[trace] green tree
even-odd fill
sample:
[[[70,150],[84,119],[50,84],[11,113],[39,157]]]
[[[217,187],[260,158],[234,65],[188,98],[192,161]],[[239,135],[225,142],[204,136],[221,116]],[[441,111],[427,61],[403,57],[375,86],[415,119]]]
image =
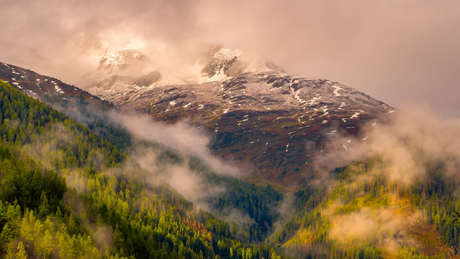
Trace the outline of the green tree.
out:
[[[18,250],[16,254],[15,253],[15,258],[18,259],[27,259],[28,257],[28,255],[25,249],[25,247],[23,243],[24,242],[19,241],[18,243],[17,250]]]
[[[36,242],[37,246],[36,250],[37,254],[42,255],[45,259],[50,255],[52,250],[53,250],[54,244],[53,236],[52,235],[49,230],[46,230],[43,236]]]

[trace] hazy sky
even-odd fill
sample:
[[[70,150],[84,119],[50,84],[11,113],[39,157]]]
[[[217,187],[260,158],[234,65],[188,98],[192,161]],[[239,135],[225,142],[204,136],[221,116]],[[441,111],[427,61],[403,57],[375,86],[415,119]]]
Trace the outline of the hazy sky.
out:
[[[200,42],[219,42],[230,48],[241,48],[267,57],[291,73],[330,79],[355,88],[396,107],[401,107],[405,101],[425,102],[441,115],[448,118],[460,118],[460,1],[456,0],[297,0],[286,1],[264,0],[257,1],[243,0],[222,1],[200,0],[136,0],[132,1],[110,0],[85,0],[73,1],[51,0],[0,0],[0,61],[17,65],[73,83],[77,82],[83,75],[96,69],[101,53],[112,48],[143,48],[149,50],[167,49],[176,56],[167,59],[176,60],[190,51],[190,45]],[[158,54],[158,60],[166,59]]]

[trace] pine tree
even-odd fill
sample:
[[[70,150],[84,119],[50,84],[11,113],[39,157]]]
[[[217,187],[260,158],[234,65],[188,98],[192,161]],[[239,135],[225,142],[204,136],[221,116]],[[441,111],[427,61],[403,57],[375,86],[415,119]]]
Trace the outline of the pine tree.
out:
[[[7,244],[13,240],[13,232],[9,225],[9,223],[6,223],[3,228],[1,233],[0,234],[0,240],[3,244]]]
[[[40,199],[39,212],[39,214],[38,214],[40,218],[44,218],[45,216],[49,215],[50,211],[50,207],[48,203],[48,199],[46,195],[45,191],[42,191]]]
[[[17,249],[18,250],[16,254],[15,253],[15,258],[18,259],[27,259],[28,255],[25,249],[25,247],[23,243],[23,242],[20,241],[18,244]]]
[[[49,230],[46,230],[44,234],[37,243],[37,253],[43,256],[44,259],[45,259],[50,255],[52,250],[53,250],[54,244],[53,236],[52,235]]]

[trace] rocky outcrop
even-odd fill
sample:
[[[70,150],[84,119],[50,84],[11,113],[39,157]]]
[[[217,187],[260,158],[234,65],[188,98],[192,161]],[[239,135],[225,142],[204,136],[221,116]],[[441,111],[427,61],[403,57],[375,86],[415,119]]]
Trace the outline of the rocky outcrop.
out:
[[[386,104],[352,88],[329,80],[291,75],[277,71],[248,72],[220,81],[214,81],[187,83],[179,79],[155,71],[140,77],[134,77],[120,73],[107,74],[104,80],[89,83],[89,93],[77,87],[65,84],[57,79],[40,75],[32,71],[11,65],[0,63],[0,78],[27,94],[63,108],[79,104],[86,106],[89,102],[109,109],[109,103],[126,112],[148,114],[152,119],[170,123],[185,120],[207,131],[213,139],[211,148],[215,154],[223,159],[236,160],[243,171],[247,172],[246,179],[256,183],[264,183],[269,182],[286,186],[307,184],[311,178],[318,173],[315,167],[318,155],[334,140],[344,141],[342,151],[346,153],[348,142],[347,136],[354,136],[362,140],[366,138],[362,130],[365,125],[374,126],[380,124],[379,119],[393,113],[395,109]]]
[[[308,77],[295,76],[275,71],[267,71],[258,73],[244,73],[226,80],[202,83],[153,86],[140,89],[111,89],[107,91],[96,87],[91,89],[91,93],[110,101],[124,111],[149,114],[153,119],[173,123],[179,120],[186,120],[207,130],[214,138],[212,149],[216,155],[224,159],[235,160],[248,172],[247,179],[254,182],[270,182],[290,187],[294,183],[306,184],[315,173],[314,166],[316,157],[337,134],[366,138],[360,134],[364,124],[375,125],[381,116],[390,114],[395,110],[388,105],[352,88],[333,81]],[[344,153],[348,143],[344,142]]]

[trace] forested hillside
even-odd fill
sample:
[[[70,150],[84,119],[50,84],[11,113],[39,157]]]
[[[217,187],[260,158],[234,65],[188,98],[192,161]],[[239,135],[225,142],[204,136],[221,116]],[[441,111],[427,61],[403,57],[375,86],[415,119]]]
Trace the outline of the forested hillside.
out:
[[[295,206],[299,213],[268,238],[268,242],[282,248],[286,254],[297,255],[308,258],[450,258],[457,254],[460,236],[460,226],[454,224],[459,217],[454,213],[460,209],[460,202],[454,189],[459,185],[454,176],[446,177],[446,164],[434,161],[426,163],[427,176],[416,179],[410,183],[388,180],[382,160],[377,157],[353,163],[349,166],[338,168],[331,173],[338,179],[332,188],[309,188],[295,193]]]
[[[5,258],[273,258],[435,258],[456,257],[460,235],[455,212],[460,210],[455,174],[447,173],[449,160],[424,160],[425,174],[412,178],[410,183],[387,178],[388,166],[379,156],[365,159],[331,171],[329,182],[318,183],[292,194],[281,194],[269,186],[257,186],[229,176],[216,174],[197,158],[187,158],[157,145],[132,138],[125,129],[107,122],[92,122],[91,117],[86,117],[86,126],[47,105],[25,95],[4,82],[0,82],[1,125],[0,170],[0,253]],[[188,168],[210,186],[221,186],[226,190],[205,198],[210,212],[199,209],[157,175],[145,169],[126,152],[139,145],[155,147],[160,154],[156,158],[158,164],[178,164]],[[243,221],[231,217],[234,211],[250,219]],[[110,143],[112,139],[120,140],[117,144]]]
[[[4,82],[0,82],[1,121],[0,132],[2,138],[1,155],[1,232],[1,253],[5,258],[25,257],[97,258],[101,257],[168,258],[285,258],[267,244],[250,244],[238,238],[239,233],[226,222],[219,220],[210,213],[197,209],[166,183],[141,168],[137,162],[106,140],[92,133],[90,129],[46,105],[23,94]]]

